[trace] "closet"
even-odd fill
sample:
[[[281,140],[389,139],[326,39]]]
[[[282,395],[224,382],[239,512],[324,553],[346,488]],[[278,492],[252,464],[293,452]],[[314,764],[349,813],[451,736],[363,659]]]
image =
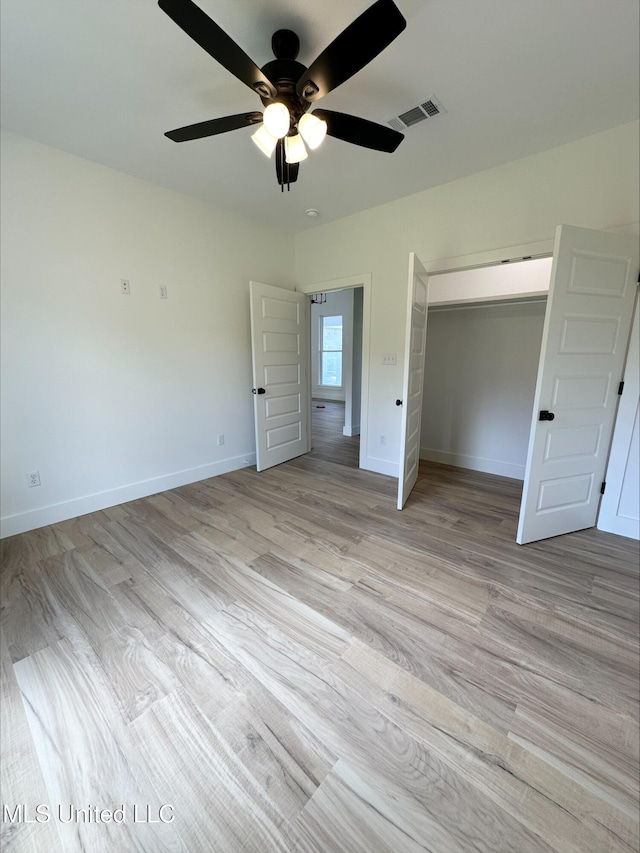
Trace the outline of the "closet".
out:
[[[431,276],[429,280],[429,301],[420,458],[519,479],[524,477],[532,410],[551,267],[551,257]]]
[[[544,315],[524,307],[539,304],[543,285],[530,278],[537,262],[524,257],[514,264],[430,275],[429,282],[426,365],[422,411],[420,457],[524,479],[523,496],[516,541],[522,544],[597,525],[601,507],[603,528],[640,538],[639,485],[637,476],[639,391],[638,373],[629,355],[637,351],[637,288],[638,262],[637,239],[631,234],[600,232],[569,225],[557,226],[553,253],[554,289]],[[529,409],[530,439],[524,456],[518,423]],[[532,382],[540,321],[542,325],[536,380]],[[512,288],[511,274],[520,270],[522,281]],[[482,277],[487,293],[478,285]]]

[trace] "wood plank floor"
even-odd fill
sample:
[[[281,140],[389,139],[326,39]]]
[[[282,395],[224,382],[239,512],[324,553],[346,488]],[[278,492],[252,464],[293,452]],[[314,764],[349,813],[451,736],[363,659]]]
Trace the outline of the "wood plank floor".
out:
[[[395,510],[396,481],[331,459],[328,431],[311,454],[262,473],[247,469],[4,540],[2,544],[2,749],[3,851],[187,851],[191,853],[413,853],[601,853],[638,851],[638,543],[590,530],[523,547],[515,545],[519,482],[431,464],[425,466],[404,512]]]

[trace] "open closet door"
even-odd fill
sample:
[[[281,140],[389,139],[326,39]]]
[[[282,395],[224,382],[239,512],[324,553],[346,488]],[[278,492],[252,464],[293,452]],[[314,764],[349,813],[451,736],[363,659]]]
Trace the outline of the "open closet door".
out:
[[[396,401],[402,407],[398,496],[397,509],[402,509],[417,479],[419,467],[420,438],[426,342],[427,312],[427,277],[425,269],[415,254],[410,253],[409,265],[408,289],[402,400]]]
[[[624,375],[624,392],[620,399],[613,435],[609,460],[606,473],[606,490],[601,502],[597,523],[597,529],[640,540],[640,483],[637,478],[640,467],[640,304],[637,296]]]
[[[256,439],[256,467],[261,471],[308,452],[310,448],[309,426],[310,410],[308,298],[305,294],[250,281],[250,303],[255,431]]]
[[[522,544],[594,526],[596,519],[618,401],[618,388],[622,375],[629,334],[638,274],[638,241],[636,236],[607,233],[563,225],[557,228],[550,287],[545,319],[517,538],[517,542]]]

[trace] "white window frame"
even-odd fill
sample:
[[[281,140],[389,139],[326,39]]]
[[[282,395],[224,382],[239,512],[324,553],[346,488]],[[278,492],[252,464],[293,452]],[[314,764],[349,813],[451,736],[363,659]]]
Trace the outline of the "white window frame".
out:
[[[338,391],[344,391],[344,315],[341,313],[333,312],[319,315],[318,348],[318,388],[331,389]],[[342,348],[339,350],[323,350],[324,334],[324,319],[328,317],[340,317],[342,332]],[[340,352],[341,356],[341,384],[325,384],[322,382],[323,376],[323,352]]]

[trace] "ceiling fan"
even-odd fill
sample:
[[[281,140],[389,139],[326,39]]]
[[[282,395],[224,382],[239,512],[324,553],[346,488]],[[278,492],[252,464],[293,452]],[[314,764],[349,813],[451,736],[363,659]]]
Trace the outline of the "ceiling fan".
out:
[[[251,138],[269,158],[276,151],[276,176],[282,190],[297,180],[300,162],[307,157],[307,148],[316,149],[326,135],[367,148],[392,153],[404,138],[400,132],[368,120],[344,113],[321,109],[309,112],[312,104],[358,72],[391,43],[406,28],[406,22],[393,0],[378,0],[349,25],[315,60],[308,68],[296,60],[299,50],[299,38],[292,30],[282,29],[274,33],[271,44],[275,58],[261,68],[192,0],[158,0],[158,5],[178,26],[217,61],[259,96],[265,109],[264,113],[253,111],[201,122],[170,131],[165,134],[171,141],[180,142],[207,137],[254,125],[260,125]]]

